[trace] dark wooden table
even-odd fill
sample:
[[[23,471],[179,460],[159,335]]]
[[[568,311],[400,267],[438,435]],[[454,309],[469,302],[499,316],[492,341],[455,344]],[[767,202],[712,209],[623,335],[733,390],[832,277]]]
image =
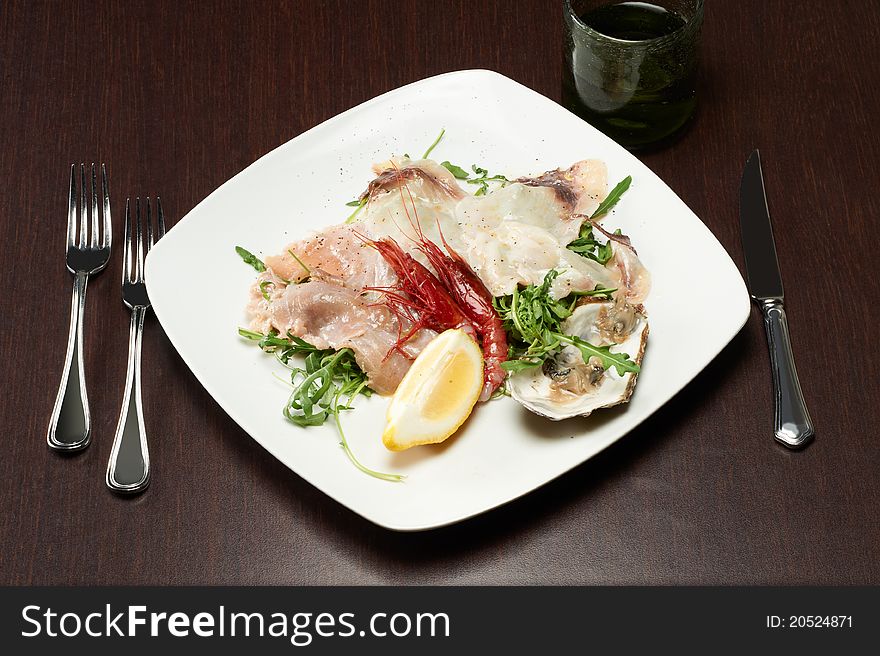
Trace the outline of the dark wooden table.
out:
[[[477,67],[495,69],[557,100],[560,95],[562,21],[559,2],[204,2],[0,2],[0,261],[3,272],[0,298],[3,444],[0,459],[0,584],[394,584],[597,583],[630,584],[880,583],[880,404],[876,328],[880,321],[878,274],[880,61],[876,56],[877,11],[865,2],[800,2],[795,10],[759,0],[709,3],[704,27],[701,105],[691,131],[673,147],[642,157],[689,204],[741,265],[737,193],[742,165],[753,147],[762,151],[798,366],[819,437],[803,452],[792,453],[774,444],[768,354],[758,313],[716,360],[666,406],[617,445],[532,495],[470,522],[424,534],[394,534],[363,521],[291,473],[233,423],[189,373],[153,318],[149,319],[143,349],[151,371],[143,390],[154,465],[153,486],[138,499],[119,499],[105,489],[103,479],[124,379],[128,316],[119,299],[120,257],[89,286],[86,359],[94,419],[94,444],[82,455],[61,458],[47,449],[44,436],[63,360],[71,280],[63,265],[67,167],[71,161],[106,161],[111,171],[117,236],[121,233],[120,197],[161,193],[168,213],[180,217],[216,187],[266,152],[320,122],[384,91],[444,71]]]

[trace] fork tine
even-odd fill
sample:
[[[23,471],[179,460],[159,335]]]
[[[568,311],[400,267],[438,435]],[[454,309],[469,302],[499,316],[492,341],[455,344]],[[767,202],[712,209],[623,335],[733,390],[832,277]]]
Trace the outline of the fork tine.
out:
[[[102,163],[101,167],[102,171],[103,208],[103,231],[102,248],[110,248],[112,237],[112,228],[110,206],[110,198],[108,180],[105,165]]]
[[[80,174],[81,184],[79,196],[79,212],[80,230],[78,248],[87,248],[88,208],[86,204],[86,180],[84,163],[80,164]]]
[[[123,257],[123,284],[131,281],[131,255],[130,222],[130,199],[127,197],[125,207],[123,246],[124,250]]]
[[[99,228],[98,215],[97,192],[96,171],[94,162],[91,165],[91,185],[90,189],[91,201],[91,231],[90,248],[95,249],[98,245],[98,236]]]
[[[137,257],[135,278],[135,282],[143,282],[143,246],[141,220],[140,201],[138,196],[136,199],[136,229],[137,251]]]
[[[70,171],[69,206],[67,233],[67,248],[75,246],[76,230],[76,185],[75,164],[72,164]]]
[[[165,234],[165,224],[164,215],[161,204],[161,199],[157,196],[157,202],[158,224],[158,235],[156,239],[157,241],[162,238]]]
[[[150,197],[146,197],[146,252],[149,253],[149,251],[153,245],[152,219],[151,204]]]

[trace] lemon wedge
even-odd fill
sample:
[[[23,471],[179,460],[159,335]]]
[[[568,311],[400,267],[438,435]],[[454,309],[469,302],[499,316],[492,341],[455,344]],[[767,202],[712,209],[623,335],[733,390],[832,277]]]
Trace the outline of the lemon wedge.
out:
[[[440,443],[453,434],[469,416],[480,394],[483,380],[483,359],[481,350],[475,341],[461,329],[450,329],[435,337],[418,356],[396,390],[387,411],[385,428],[382,437],[383,443],[390,451],[401,451],[417,445]]]

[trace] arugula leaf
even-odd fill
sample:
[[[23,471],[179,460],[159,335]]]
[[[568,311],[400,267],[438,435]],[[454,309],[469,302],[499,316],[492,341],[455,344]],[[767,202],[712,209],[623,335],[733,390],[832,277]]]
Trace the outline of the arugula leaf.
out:
[[[595,346],[576,336],[563,334],[561,323],[572,314],[577,296],[608,295],[615,290],[597,286],[593,291],[576,292],[565,299],[556,300],[551,297],[549,291],[559,272],[551,269],[546,275],[541,285],[532,285],[516,290],[510,295],[493,299],[493,305],[511,339],[509,350],[509,359],[501,365],[506,371],[515,372],[541,365],[547,358],[566,344],[571,344],[580,350],[585,363],[593,356],[600,358],[604,369],[615,368],[620,375],[629,372],[639,372],[639,366],[625,353],[611,353],[610,346],[604,347]]]
[[[604,300],[612,300],[612,294],[617,291],[617,288],[605,288],[598,284],[592,290],[586,291],[574,291],[569,294],[574,304],[578,297],[591,297],[600,298]]]
[[[469,173],[465,170],[453,164],[448,161],[444,161],[440,164],[445,168],[457,179],[466,179],[469,177]]]
[[[475,192],[474,196],[480,196],[484,195],[488,192],[490,180],[500,182],[502,187],[511,181],[502,175],[489,176],[487,170],[472,164],[472,168],[476,177],[465,180],[469,184],[479,185],[479,189]]]
[[[293,258],[305,271],[307,275],[307,278],[310,277],[311,271],[292,250],[288,249],[287,251]]]
[[[367,385],[367,378],[356,362],[353,351],[347,348],[336,351],[329,349],[320,349],[300,338],[288,333],[286,337],[279,337],[277,331],[272,330],[265,335],[239,327],[239,335],[257,343],[263,351],[274,354],[282,363],[289,366],[289,359],[294,356],[304,356],[303,367],[291,367],[291,393],[282,411],[285,418],[295,424],[302,427],[323,425],[331,416],[334,420],[341,438],[340,444],[347,457],[360,471],[380,479],[395,482],[401,482],[405,476],[380,472],[365,467],[355,456],[349,446],[340,421],[340,412],[353,409],[352,400],[359,395],[370,396],[373,392]]]
[[[623,194],[627,191],[631,184],[632,180],[631,176],[628,176],[615,186],[590,217],[591,219],[595,219],[608,213],[617,203]]]
[[[265,300],[270,301],[270,297],[266,289],[271,286],[274,287],[274,283],[270,281],[263,281],[259,283],[259,288],[262,296]]]
[[[432,151],[438,144],[442,139],[445,134],[445,128],[442,128],[440,133],[435,140],[425,152],[422,157],[422,159],[427,159]]]
[[[611,244],[610,240],[604,244],[597,247],[595,257],[596,261],[603,265],[604,265],[612,258],[613,254],[613,250]]]
[[[585,257],[593,260],[604,266],[610,260],[613,255],[613,250],[610,241],[603,244],[596,239],[590,221],[586,220],[581,226],[578,238],[567,245],[567,248]]]
[[[550,286],[560,273],[556,270],[549,270],[540,286],[530,285],[521,289],[517,288],[511,295],[493,298],[493,305],[501,318],[505,329],[514,339],[526,343],[532,343],[543,340],[546,331],[558,331],[562,321],[572,314],[571,309],[560,300],[554,300],[549,293]]]
[[[262,272],[266,270],[264,263],[258,258],[247,250],[240,246],[235,246],[235,251],[242,259],[246,263],[253,267],[258,272]]]
[[[532,358],[522,357],[524,358],[509,359],[501,363],[501,367],[505,370],[511,373],[516,373],[523,370],[532,368],[543,363],[543,359],[537,358]]]
[[[365,197],[353,205],[354,201],[351,201],[345,205],[352,207],[356,207],[356,209],[345,219],[344,223],[349,224],[353,222],[359,213],[367,203],[367,197]]]
[[[239,335],[253,341],[257,341],[260,349],[268,353],[274,353],[283,364],[287,365],[290,358],[296,355],[307,355],[320,350],[304,340],[289,333],[284,337],[279,337],[278,332],[273,329],[266,335],[240,328],[238,330]]]
[[[472,167],[473,175],[464,169],[448,161],[444,161],[440,164],[445,168],[458,180],[463,180],[469,184],[476,185],[479,187],[474,195],[479,196],[485,195],[488,191],[490,182],[500,182],[502,187],[511,181],[502,175],[498,175],[490,176],[487,169],[482,168],[474,164]]]
[[[594,251],[599,242],[595,238],[590,221],[586,221],[581,225],[578,238],[568,244],[567,248],[579,254],[583,255]]]
[[[581,351],[582,357],[585,363],[589,361],[590,357],[596,356],[601,360],[603,369],[607,370],[613,366],[616,370],[618,375],[622,376],[626,373],[638,373],[640,369],[639,365],[632,361],[627,353],[610,353],[610,346],[596,346],[576,336],[560,336],[561,341],[570,343]]]
[[[578,238],[567,245],[568,249],[596,262],[604,266],[613,257],[613,249],[610,240],[604,243],[597,240],[594,234],[591,221],[606,214],[613,208],[630,186],[631,182],[631,176],[627,176],[624,180],[617,184],[599,206],[589,220],[585,220],[581,226]],[[619,229],[616,234],[620,233]]]
[[[356,199],[345,203],[346,206],[351,207],[359,207],[362,205],[363,201],[359,199]]]

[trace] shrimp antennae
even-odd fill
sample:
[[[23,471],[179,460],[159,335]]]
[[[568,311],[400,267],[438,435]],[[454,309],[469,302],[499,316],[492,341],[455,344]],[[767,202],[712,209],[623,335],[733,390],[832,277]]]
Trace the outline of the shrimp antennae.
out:
[[[441,242],[447,253],[425,235],[420,222],[414,196],[400,168],[393,164],[399,181],[398,190],[402,207],[408,222],[415,233],[415,237],[408,234],[391,218],[402,235],[414,243],[416,250],[423,254],[433,268],[433,272],[403,250],[395,240],[389,237],[369,241],[381,254],[398,276],[397,287],[380,290],[384,295],[385,303],[399,319],[405,316],[413,321],[410,329],[391,349],[398,349],[420,329],[424,327],[440,330],[457,327],[463,328],[481,342],[484,358],[484,388],[480,399],[487,400],[507,375],[500,365],[507,357],[507,341],[503,326],[493,307],[491,294],[467,263],[451,246],[445,238],[439,218],[435,219]],[[404,331],[401,324],[399,335]]]
[[[418,239],[409,238],[416,244],[426,239],[422,229],[413,195],[404,176],[396,164],[392,163],[394,167],[398,172],[401,183],[398,187],[398,191],[400,195],[403,208],[410,225],[416,232]],[[406,200],[403,195],[405,189],[412,209],[413,215],[411,215],[407,206]]]

